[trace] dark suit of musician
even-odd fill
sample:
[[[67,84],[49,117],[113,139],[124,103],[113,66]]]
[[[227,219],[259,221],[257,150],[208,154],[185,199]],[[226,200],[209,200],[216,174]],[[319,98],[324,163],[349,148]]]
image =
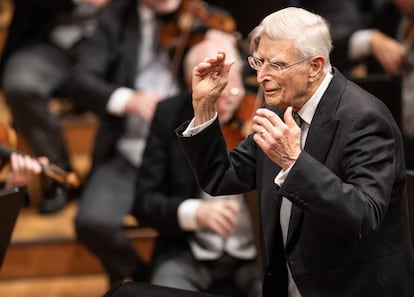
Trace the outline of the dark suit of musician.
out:
[[[224,141],[217,121],[201,132],[191,137],[178,137],[202,186],[209,194],[235,193],[244,192],[257,188],[260,199],[260,223],[262,231],[262,246],[264,273],[264,296],[287,296],[287,263],[303,297],[312,296],[334,296],[338,297],[361,296],[387,297],[392,296],[408,297],[414,295],[414,265],[413,254],[408,232],[404,162],[400,132],[391,114],[377,99],[347,80],[342,74],[335,70],[331,81],[318,106],[311,124],[304,149],[280,189],[273,180],[281,169],[267,157],[250,136],[228,155]],[[283,244],[280,222],[281,197],[289,199],[293,203],[286,248]],[[176,131],[180,135],[188,125],[183,125]],[[274,109],[280,117],[284,110]]]
[[[80,106],[95,112],[99,118],[99,128],[97,132],[93,154],[93,166],[80,198],[80,204],[75,223],[78,238],[101,262],[108,276],[111,285],[121,281],[125,278],[130,278],[143,281],[144,266],[123,228],[123,218],[129,213],[132,201],[135,176],[135,167],[117,149],[117,142],[123,134],[126,128],[127,117],[112,114],[107,111],[107,104],[112,93],[119,87],[134,88],[134,82],[137,68],[138,46],[140,42],[140,33],[139,19],[137,11],[137,0],[114,1],[103,10],[98,22],[95,34],[87,41],[79,46],[68,86],[68,91],[71,97]]]
[[[115,149],[117,140],[125,129],[126,118],[108,114],[106,106],[111,94],[120,86],[133,88],[137,63],[138,45],[140,41],[139,22],[137,11],[137,1],[119,1],[109,5],[100,18],[96,32],[88,42],[82,43],[77,51],[69,82],[68,92],[78,106],[94,111],[100,117],[100,126],[96,136],[93,154],[94,164],[111,155]]]
[[[59,24],[59,19],[63,17],[68,18],[74,10],[75,6],[72,0],[57,1],[49,0],[44,1],[24,0],[15,0],[13,4],[13,16],[9,26],[6,42],[2,53],[0,65],[2,90],[13,117],[13,124],[17,131],[24,137],[36,156],[47,156],[53,163],[66,170],[70,170],[70,164],[59,122],[55,114],[49,108],[49,101],[57,95],[66,78],[69,66],[70,50],[60,48],[52,39],[51,35]],[[45,213],[55,212],[65,205],[67,197],[65,187],[49,181],[43,185],[44,198],[40,206],[40,212]]]
[[[200,197],[201,190],[181,149],[174,133],[174,128],[181,123],[193,117],[190,94],[180,95],[159,104],[151,126],[151,130],[146,147],[146,157],[140,169],[140,178],[138,185],[133,214],[142,222],[157,229],[160,233],[154,253],[154,260],[162,259],[183,249],[190,249],[187,239],[190,234],[180,228],[177,215],[177,210],[180,203],[189,197]]]
[[[174,131],[179,124],[191,118],[193,114],[190,94],[186,92],[158,104],[151,128],[139,173],[135,202],[133,213],[140,222],[156,229],[159,234],[156,240],[155,248],[152,259],[152,265],[157,273],[165,276],[154,280],[164,282],[155,284],[171,286],[189,290],[206,290],[216,288],[218,283],[223,280],[217,277],[206,277],[206,267],[223,265],[219,260],[225,258],[229,269],[225,269],[228,273],[223,273],[226,285],[233,282],[238,286],[236,290],[241,291],[243,296],[257,296],[260,292],[261,283],[255,255],[250,256],[234,257],[220,250],[221,244],[216,245],[213,240],[204,239],[207,245],[201,247],[210,251],[209,247],[213,247],[213,253],[221,254],[208,260],[198,258],[193,253],[190,242],[194,242],[196,230],[184,230],[179,221],[179,208],[185,201],[202,197],[202,192],[180,146]],[[243,233],[243,238],[238,238],[243,244],[234,249],[240,253],[251,250],[254,243],[250,225],[249,212],[244,212],[239,216],[239,220],[244,220],[243,227],[237,229]],[[184,273],[173,273],[165,267],[166,262],[168,268],[173,263],[187,267],[181,269]],[[189,268],[194,270],[202,273],[191,273]],[[186,282],[190,280],[191,287],[187,287]],[[183,275],[189,273],[193,275],[190,277]],[[228,279],[229,274],[235,279]]]
[[[64,15],[69,15],[75,7],[73,1],[69,0],[58,1],[48,0],[41,1],[25,0],[14,0],[13,17],[8,28],[8,37],[2,53],[2,65],[12,52],[20,48],[40,41],[48,41],[50,32],[57,25],[57,16]]]
[[[175,20],[181,0],[118,0],[112,2],[101,12],[94,35],[79,46],[73,67],[68,89],[69,94],[77,104],[93,111],[99,116],[99,129],[96,136],[93,154],[93,166],[83,192],[75,224],[79,239],[100,259],[108,274],[112,284],[127,278],[143,280],[143,266],[131,242],[126,236],[123,227],[123,219],[131,210],[135,193],[135,182],[137,178],[137,169],[141,166],[143,153],[153,113],[158,102],[175,95],[182,89],[181,66],[179,62],[176,73],[172,73],[173,52],[166,49],[160,39],[162,24]]]

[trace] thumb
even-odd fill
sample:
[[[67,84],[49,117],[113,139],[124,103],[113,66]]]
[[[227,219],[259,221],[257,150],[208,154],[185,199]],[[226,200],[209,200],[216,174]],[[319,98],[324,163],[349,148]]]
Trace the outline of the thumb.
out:
[[[289,106],[286,110],[284,114],[284,118],[285,124],[289,127],[293,127],[297,126],[296,122],[293,117],[293,110],[291,106]]]

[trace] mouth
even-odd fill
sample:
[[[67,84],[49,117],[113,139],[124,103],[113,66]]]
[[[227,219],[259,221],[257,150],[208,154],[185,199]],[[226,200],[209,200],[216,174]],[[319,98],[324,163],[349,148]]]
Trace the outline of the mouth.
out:
[[[268,96],[272,96],[277,94],[280,93],[280,88],[266,88],[268,89],[263,89],[264,95]]]

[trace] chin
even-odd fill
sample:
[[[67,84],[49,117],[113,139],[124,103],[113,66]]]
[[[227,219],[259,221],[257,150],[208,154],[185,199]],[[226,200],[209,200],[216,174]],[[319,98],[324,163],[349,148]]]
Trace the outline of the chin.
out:
[[[281,97],[279,96],[274,97],[270,96],[266,96],[265,98],[265,102],[267,105],[279,107],[284,107],[284,103]]]

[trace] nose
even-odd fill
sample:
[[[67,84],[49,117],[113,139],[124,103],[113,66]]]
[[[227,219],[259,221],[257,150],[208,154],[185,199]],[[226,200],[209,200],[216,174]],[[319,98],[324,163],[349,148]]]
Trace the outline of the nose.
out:
[[[261,84],[263,81],[271,79],[270,78],[270,73],[269,68],[267,64],[264,64],[260,69],[256,71],[257,80],[258,84]]]

